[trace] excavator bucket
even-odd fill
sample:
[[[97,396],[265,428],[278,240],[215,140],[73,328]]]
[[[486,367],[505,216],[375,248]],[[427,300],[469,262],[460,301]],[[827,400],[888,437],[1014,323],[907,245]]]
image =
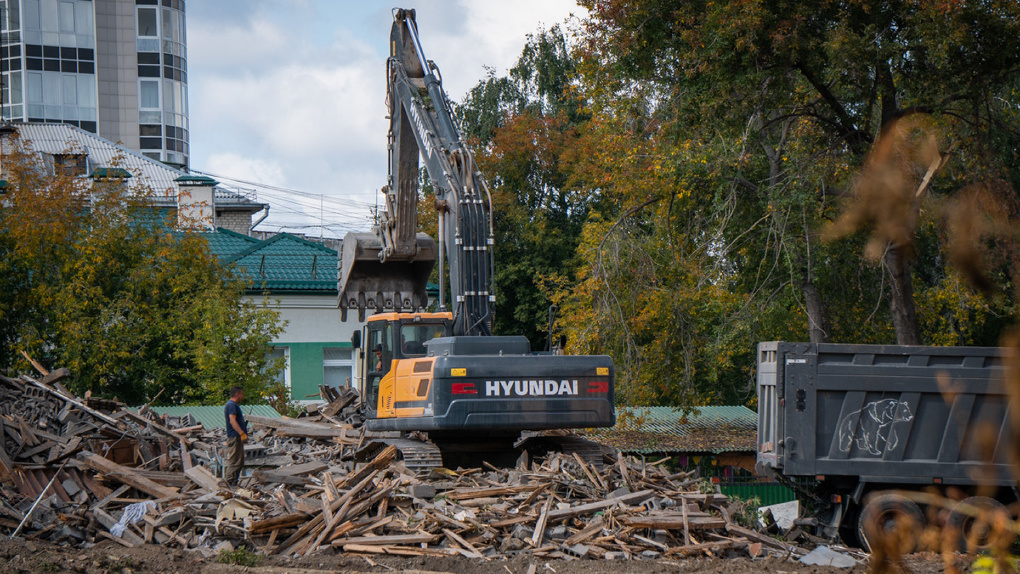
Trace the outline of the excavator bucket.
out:
[[[435,241],[425,233],[417,233],[416,238],[417,253],[407,260],[395,260],[381,261],[383,246],[379,237],[371,233],[352,233],[344,236],[339,263],[338,304],[341,310],[341,318],[346,321],[347,309],[358,309],[358,321],[364,321],[367,309],[400,311],[412,311],[426,307],[428,302],[426,288],[429,276],[436,262],[437,250]]]

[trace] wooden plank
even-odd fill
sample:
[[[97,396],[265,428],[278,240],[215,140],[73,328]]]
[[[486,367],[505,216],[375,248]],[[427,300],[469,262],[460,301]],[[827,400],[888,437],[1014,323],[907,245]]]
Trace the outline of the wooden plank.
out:
[[[254,425],[271,428],[278,436],[313,438],[343,438],[345,429],[317,423],[300,422],[288,419],[248,415],[245,420]]]
[[[119,521],[101,509],[92,509],[91,512],[96,519],[104,528],[108,530]],[[143,539],[129,529],[126,529],[121,538],[134,545],[140,545],[144,543]]]
[[[123,466],[92,453],[82,453],[79,458],[85,465],[121,482],[158,498],[170,497],[178,495],[178,489],[161,485],[141,475],[132,468]]]
[[[347,485],[356,483],[360,481],[366,476],[388,466],[391,461],[395,459],[398,451],[395,445],[389,445],[378,454],[371,462],[367,464],[360,470],[348,476],[338,487],[342,489],[347,487]]]
[[[273,473],[285,476],[301,476],[321,472],[328,469],[328,464],[319,461],[310,462],[285,466],[274,469]]]
[[[601,516],[592,521],[589,525],[579,532],[567,538],[564,544],[567,546],[573,546],[587,540],[596,534],[602,531],[604,526]]]
[[[216,492],[222,489],[228,489],[226,483],[212,474],[213,473],[203,466],[193,466],[183,472],[192,482],[209,492]]]
[[[364,544],[346,544],[342,546],[343,552],[358,553],[385,554],[389,555],[410,556],[435,556],[439,557],[448,556],[457,556],[461,555],[455,549],[435,548],[419,548],[403,546],[379,546]]]
[[[305,522],[311,518],[310,514],[303,512],[297,512],[263,520],[253,521],[251,525],[250,532],[254,534],[285,528],[294,527]]]
[[[689,530],[721,529],[726,527],[726,521],[721,518],[705,516],[661,515],[635,515],[618,517],[617,520],[628,526],[643,528],[651,528],[673,530],[688,530],[687,539],[690,539]]]
[[[469,542],[450,530],[445,528],[442,530],[446,537],[456,544],[460,546],[466,550],[472,558],[484,558],[484,556]]]
[[[538,484],[528,484],[528,485],[497,487],[474,489],[458,489],[444,493],[448,500],[467,500],[477,498],[481,498],[503,496],[524,492],[530,492],[538,489],[544,485]]]
[[[666,555],[687,555],[700,554],[704,552],[743,547],[748,545],[748,540],[721,540],[717,541],[668,548],[664,553]]]
[[[634,504],[642,502],[653,496],[654,491],[650,489],[632,493],[624,496],[611,498],[598,502],[581,505],[569,508],[553,510],[549,512],[548,519],[553,520],[576,516],[589,513],[611,507],[617,504]]]
[[[181,441],[180,444],[181,457],[183,470],[186,471],[193,467],[193,464],[191,458],[191,454],[185,441]]]
[[[538,519],[531,539],[531,543],[533,547],[539,547],[544,537],[546,526],[553,497],[549,496],[546,500]]]
[[[335,547],[348,545],[350,544],[379,546],[430,543],[435,542],[439,537],[438,535],[426,533],[416,533],[418,534],[373,536],[368,536],[342,539],[338,539],[331,544]]]

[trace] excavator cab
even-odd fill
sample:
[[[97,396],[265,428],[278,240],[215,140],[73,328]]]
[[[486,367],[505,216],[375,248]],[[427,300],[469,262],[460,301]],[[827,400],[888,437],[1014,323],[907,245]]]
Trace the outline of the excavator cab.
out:
[[[359,355],[359,371],[363,374],[363,392],[366,415],[370,418],[380,417],[380,411],[387,411],[393,408],[393,381],[398,370],[403,371],[402,363],[425,357],[427,353],[427,344],[433,339],[449,336],[452,324],[452,315],[448,313],[382,313],[370,316],[364,328],[364,337],[357,337],[358,345],[364,344],[364,348]]]

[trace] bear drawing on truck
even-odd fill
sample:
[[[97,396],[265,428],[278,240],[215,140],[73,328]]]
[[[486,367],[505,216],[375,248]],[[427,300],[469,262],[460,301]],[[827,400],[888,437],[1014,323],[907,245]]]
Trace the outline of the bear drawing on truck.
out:
[[[893,425],[898,422],[911,421],[913,416],[907,402],[885,399],[866,404],[862,409],[850,413],[843,418],[839,426],[839,447],[842,452],[849,452],[855,439],[859,449],[864,450],[873,455],[880,455],[884,449],[893,450],[898,443],[898,437]]]

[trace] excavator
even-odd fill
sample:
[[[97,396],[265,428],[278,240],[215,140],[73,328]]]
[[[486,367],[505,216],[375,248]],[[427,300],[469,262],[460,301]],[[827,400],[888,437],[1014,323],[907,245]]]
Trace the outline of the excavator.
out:
[[[491,195],[457,126],[437,66],[423,55],[414,10],[395,9],[387,64],[388,150],[389,178],[382,192],[386,204],[372,233],[348,233],[343,240],[338,272],[338,304],[343,319],[354,309],[365,326],[351,336],[357,359],[355,378],[365,412],[367,430],[382,437],[377,444],[395,445],[409,468],[420,470],[507,460],[523,450],[575,452],[590,459],[598,455],[595,444],[575,436],[548,436],[547,429],[609,427],[615,423],[613,361],[607,356],[576,356],[533,352],[526,336],[494,336],[494,242]],[[438,241],[417,229],[420,157],[432,183],[438,220]],[[435,312],[426,312],[429,302],[426,287],[438,256],[439,292]],[[448,268],[449,308],[446,291]]]

